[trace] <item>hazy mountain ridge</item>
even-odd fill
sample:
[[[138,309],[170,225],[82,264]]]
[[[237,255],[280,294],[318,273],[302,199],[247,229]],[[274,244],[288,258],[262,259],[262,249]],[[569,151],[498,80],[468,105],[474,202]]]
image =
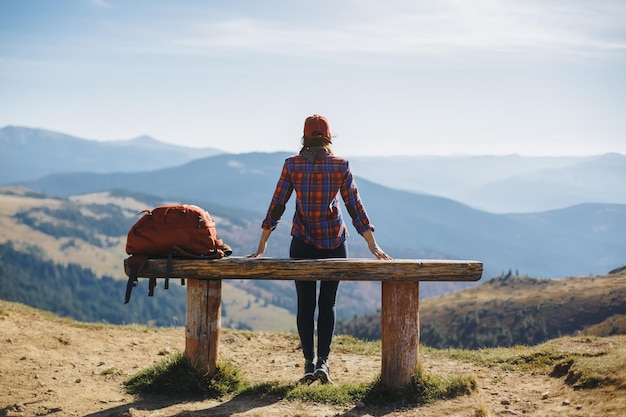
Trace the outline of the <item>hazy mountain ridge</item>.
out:
[[[541,211],[546,205],[550,207],[565,207],[583,203],[626,203],[626,156],[618,154],[606,154],[595,157],[586,158],[575,164],[557,168],[551,167],[525,175],[520,175],[487,183],[477,189],[470,195],[463,199],[472,205],[485,208],[483,201],[489,201],[491,210],[502,211],[514,211],[510,209],[516,207],[518,212]],[[506,195],[507,199],[502,199],[499,205],[494,203],[494,197],[498,195]],[[516,190],[512,194],[509,190]]]
[[[118,141],[99,141],[83,139],[61,133],[46,130],[12,126],[6,126],[0,130],[0,185],[14,184],[34,179],[57,172],[111,172],[120,171],[129,172],[144,171],[182,164],[190,160],[218,154],[223,152],[215,148],[190,148],[167,144],[146,136],[142,136],[135,139]]]
[[[478,209],[494,213],[525,213],[558,209],[582,203],[607,203],[626,204],[626,155],[610,154],[581,157],[562,156],[558,157],[544,157],[512,155],[494,156],[487,155],[477,156],[410,156],[372,157],[356,156],[349,158],[355,172],[362,178],[397,189],[449,198]],[[0,130],[0,185],[13,184],[61,172],[137,172],[178,166],[193,160],[224,153],[214,148],[198,149],[164,143],[147,136],[127,140],[96,142],[42,129],[8,126]]]
[[[498,156],[444,156],[371,157],[351,158],[353,167],[365,178],[395,188],[450,198],[475,208],[495,213],[525,213],[558,209],[582,203],[626,203],[626,156],[617,153],[584,157],[523,157],[518,155]]]

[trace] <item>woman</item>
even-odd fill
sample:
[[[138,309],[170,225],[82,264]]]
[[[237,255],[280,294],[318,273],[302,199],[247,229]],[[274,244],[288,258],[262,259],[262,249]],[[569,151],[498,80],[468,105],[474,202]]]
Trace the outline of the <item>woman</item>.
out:
[[[292,192],[296,191],[296,208],[293,220],[291,234],[290,258],[306,259],[347,258],[346,238],[348,234],[339,205],[338,196],[341,195],[356,231],[365,239],[372,254],[379,259],[392,259],[377,244],[373,234],[374,228],[371,224],[361,200],[347,160],[334,155],[331,149],[332,138],[327,118],[316,114],[307,118],[304,125],[303,146],[299,154],[286,159],[266,217],[262,224],[262,232],[256,252],[247,256],[251,258],[263,257],[269,237],[281,218]],[[314,330],[314,316],[316,305],[316,281],[296,281],[297,299],[297,326],[305,360],[303,382],[310,382],[318,378],[322,383],[331,382],[328,361],[335,323],[335,302],[339,281],[321,281],[318,302],[318,334],[317,361],[315,361]]]

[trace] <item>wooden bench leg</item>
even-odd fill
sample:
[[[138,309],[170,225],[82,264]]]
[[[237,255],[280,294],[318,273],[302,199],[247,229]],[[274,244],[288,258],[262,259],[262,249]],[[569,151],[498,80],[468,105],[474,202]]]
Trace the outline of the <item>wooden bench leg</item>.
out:
[[[417,369],[418,363],[419,341],[419,281],[382,281],[381,332],[382,354],[381,375],[382,383],[388,388],[401,388],[407,386],[410,382]]]
[[[212,376],[215,374],[219,355],[219,336],[221,324],[221,280],[201,280],[189,279],[187,283],[186,306],[186,319],[185,330],[186,334],[185,355],[193,367],[203,373],[207,373]]]

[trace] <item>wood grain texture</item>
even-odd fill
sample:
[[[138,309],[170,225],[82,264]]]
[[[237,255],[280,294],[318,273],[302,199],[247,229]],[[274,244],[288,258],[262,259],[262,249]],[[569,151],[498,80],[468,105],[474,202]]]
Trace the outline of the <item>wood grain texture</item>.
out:
[[[386,281],[382,282],[381,329],[381,381],[388,388],[401,388],[411,383],[412,377],[417,372],[419,347],[419,281]]]
[[[219,337],[221,325],[221,280],[189,280],[187,287],[187,302],[185,329],[185,355],[189,360],[193,367],[204,373],[211,375],[215,374],[219,357]]]
[[[262,258],[252,259],[237,257],[230,257],[217,260],[187,259],[174,259],[171,263],[170,277],[201,280],[222,279],[302,280],[382,281],[387,280],[434,281],[477,281],[482,277],[483,262],[468,260],[436,260],[396,259],[388,261],[356,258],[340,259],[300,260],[276,258]],[[164,277],[168,259],[148,259],[144,268],[138,275],[143,278],[159,278]],[[125,259],[125,271],[128,276],[129,270]]]

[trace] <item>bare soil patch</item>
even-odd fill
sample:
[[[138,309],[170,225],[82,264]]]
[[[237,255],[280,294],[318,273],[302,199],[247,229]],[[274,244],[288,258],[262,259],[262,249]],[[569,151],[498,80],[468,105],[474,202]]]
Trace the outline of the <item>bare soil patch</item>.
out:
[[[420,357],[425,371],[441,375],[463,374],[475,376],[479,389],[470,395],[421,407],[351,405],[345,406],[291,401],[280,398],[240,396],[218,400],[191,401],[174,398],[133,396],[124,392],[123,383],[128,377],[164,359],[165,355],[184,350],[184,329],[76,324],[21,305],[0,301],[0,416],[194,416],[300,416],[378,416],[382,417],[437,416],[604,416],[626,416],[626,387],[601,387],[593,389],[575,390],[561,377],[502,370],[498,367],[481,367],[474,364],[449,359],[438,353],[424,352]],[[238,365],[249,380],[291,382],[301,377],[303,361],[296,336],[290,333],[272,332],[242,332],[222,329],[220,355]],[[334,346],[330,364],[335,382],[371,381],[381,371],[379,354],[357,354],[343,352],[340,346]],[[603,338],[594,343],[623,343],[624,339]],[[596,347],[591,344],[585,347],[592,352]]]

